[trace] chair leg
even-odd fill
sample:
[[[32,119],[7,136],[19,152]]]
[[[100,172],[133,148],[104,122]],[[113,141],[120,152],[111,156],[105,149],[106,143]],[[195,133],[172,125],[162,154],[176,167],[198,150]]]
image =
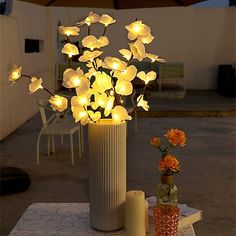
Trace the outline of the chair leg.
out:
[[[36,163],[38,167],[39,165],[39,160],[40,156],[39,149],[40,142],[41,134],[40,134],[37,139],[36,155]]]
[[[79,148],[79,157],[81,158],[82,157],[81,144],[81,129],[79,126],[78,133],[78,142],[79,146],[78,144]]]
[[[62,134],[61,135],[61,142],[62,146],[64,142],[64,138]]]
[[[81,140],[81,145],[82,155],[84,152],[84,145],[83,132],[83,128],[84,127],[80,126],[81,130],[80,132]]]
[[[55,153],[55,148],[54,135],[51,136],[52,140],[52,153]]]
[[[47,155],[50,156],[50,148],[51,144],[50,146],[51,142],[51,135],[48,135],[48,146]]]
[[[70,134],[70,138],[71,150],[71,156],[72,162],[72,166],[74,166],[74,156],[73,143],[73,134]]]

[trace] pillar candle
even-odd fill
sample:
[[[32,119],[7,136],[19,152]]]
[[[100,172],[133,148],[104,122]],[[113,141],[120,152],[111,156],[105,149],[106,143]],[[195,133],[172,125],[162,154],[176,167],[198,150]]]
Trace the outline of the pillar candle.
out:
[[[145,236],[146,234],[146,228],[145,209],[145,196],[144,192],[136,190],[132,191],[127,192],[126,197],[126,236]]]
[[[148,209],[149,207],[148,202],[149,201],[145,200],[145,222],[146,232],[149,232],[149,220]]]

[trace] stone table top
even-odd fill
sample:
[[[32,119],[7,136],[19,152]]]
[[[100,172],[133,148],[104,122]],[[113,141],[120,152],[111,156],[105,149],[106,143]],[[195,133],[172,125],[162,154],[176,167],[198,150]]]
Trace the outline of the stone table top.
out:
[[[25,212],[11,232],[9,236],[100,236],[104,235],[115,236],[125,236],[125,230],[122,230],[114,232],[103,232],[97,231],[91,228],[89,222],[89,203],[35,203],[30,205]],[[191,226],[178,232],[178,236],[194,236],[195,234],[192,226]],[[147,234],[148,236],[155,235],[151,232]]]

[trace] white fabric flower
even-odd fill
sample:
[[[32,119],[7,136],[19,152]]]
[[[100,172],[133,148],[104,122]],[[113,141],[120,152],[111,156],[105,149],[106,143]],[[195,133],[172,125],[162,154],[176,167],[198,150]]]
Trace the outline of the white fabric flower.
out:
[[[84,75],[82,70],[79,68],[76,69],[78,70],[74,70],[70,68],[68,69],[66,69],[63,74],[63,81],[62,85],[65,87],[69,89],[74,88],[76,88],[80,86],[81,84],[81,80]]]
[[[114,57],[105,57],[104,62],[104,63],[103,67],[106,68],[113,70],[115,70],[122,71],[126,69],[126,65],[128,65],[123,61],[118,58]]]
[[[117,80],[115,88],[116,93],[122,95],[127,96],[131,94],[132,94],[133,88],[132,83],[128,81],[124,80]]]
[[[67,109],[68,105],[68,101],[67,98],[66,98],[62,96],[57,95],[50,97],[49,102],[54,111],[57,111],[62,112]]]
[[[12,65],[13,66],[9,69],[8,74],[8,79],[11,83],[12,86],[17,80],[21,78],[22,68],[22,66]]]
[[[153,41],[154,37],[155,36],[153,36],[150,34],[146,36],[139,36],[138,39],[140,41],[144,44],[149,44]]]
[[[101,112],[99,111],[94,112],[90,110],[89,109],[88,114],[89,116],[93,122],[96,122],[100,120],[101,118]]]
[[[147,56],[150,60],[151,58],[151,62],[155,62],[156,61],[164,63],[167,61],[165,59],[161,58],[157,55],[149,53],[146,53],[146,58]]]
[[[70,58],[75,55],[78,55],[79,53],[79,51],[76,45],[70,43],[66,43],[63,47],[61,52],[68,55],[69,59]]]
[[[95,80],[92,86],[93,89],[97,92],[102,93],[106,91],[107,90],[111,89],[113,87],[112,85],[112,81],[111,77],[104,72],[97,72],[95,76]]]
[[[151,29],[146,25],[141,22],[143,21],[136,21],[134,22],[129,25],[125,26],[125,28],[129,31],[128,36],[129,39],[131,40],[135,40],[136,38],[139,39],[139,37],[145,37],[149,35],[150,35],[151,31]]]
[[[109,96],[106,106],[104,112],[105,117],[109,116],[114,105],[115,97],[113,96]]]
[[[32,77],[31,79],[31,83],[29,85],[29,90],[31,95],[33,93],[40,89],[43,89],[42,85],[41,85],[43,81],[42,82],[42,78],[37,79],[36,77]]]
[[[132,52],[126,49],[120,49],[119,51],[126,60],[129,61],[130,60],[132,56]]]
[[[142,43],[138,40],[134,43],[129,43],[130,49],[133,55],[134,60],[135,59],[139,59],[137,60],[141,61],[146,57],[145,48],[143,44],[144,43]]]
[[[89,106],[90,104],[90,99],[91,95],[89,93],[85,93],[77,96],[73,96],[71,99],[71,106]]]
[[[82,124],[80,125],[85,125],[90,122],[90,120],[88,116],[88,114],[84,107],[74,106],[71,107],[72,114],[76,122],[80,122]]]
[[[113,24],[117,21],[115,20],[110,16],[108,14],[104,14],[102,15],[101,16],[101,17],[99,21],[99,23],[100,23],[102,24],[106,27],[111,24]]]
[[[119,105],[117,106],[116,106],[112,109],[111,114],[112,112],[112,116],[113,122],[118,124],[122,122],[123,121],[127,120],[131,120],[132,118],[133,117],[129,116],[127,110],[123,107]]]
[[[71,36],[75,36],[79,35],[80,29],[76,26],[71,27],[59,26],[58,28],[58,32],[62,35]]]
[[[139,78],[145,82],[145,84],[147,84],[151,81],[155,80],[156,78],[156,72],[152,71],[148,72],[147,74],[143,71],[142,71],[138,73],[137,76]]]
[[[103,52],[99,51],[91,51],[93,52],[89,51],[85,51],[82,56],[79,57],[79,61],[82,62],[92,61],[93,59],[100,56]]]
[[[145,111],[148,111],[150,107],[149,108],[148,102],[143,99],[144,95],[142,93],[137,99],[137,105],[138,107],[142,107]]]
[[[114,77],[118,78],[120,80],[132,81],[136,76],[137,72],[137,68],[133,65],[128,66],[124,71],[115,71],[114,73]]]
[[[107,93],[101,93],[103,94],[96,93],[95,96],[95,100],[91,105],[94,110],[95,110],[99,107],[105,108],[107,104],[108,98],[106,94]]]
[[[85,47],[90,49],[93,50],[96,48],[100,49],[99,48],[107,46],[109,44],[109,40],[106,36],[102,36],[98,38],[96,38],[96,37],[92,35],[87,35],[89,36],[84,37],[82,41],[82,45]]]
[[[79,95],[86,93],[89,89],[90,87],[90,83],[89,79],[85,76],[83,76],[80,81],[80,83],[78,87],[76,87],[76,94]]]
[[[91,11],[89,14],[90,15],[86,17],[85,20],[82,21],[77,23],[78,26],[83,26],[81,25],[85,24],[89,26],[93,23],[95,23],[99,22],[100,18],[101,17],[97,14]]]

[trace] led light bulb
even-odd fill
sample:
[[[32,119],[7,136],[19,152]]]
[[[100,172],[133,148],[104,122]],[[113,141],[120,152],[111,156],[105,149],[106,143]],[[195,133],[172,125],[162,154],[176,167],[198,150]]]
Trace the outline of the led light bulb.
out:
[[[15,70],[12,74],[12,78],[15,79],[19,78],[20,76],[21,75],[17,72]]]
[[[117,69],[119,65],[117,64],[119,63],[113,63],[112,66],[113,69]]]
[[[136,25],[133,27],[133,29],[137,34],[140,30],[140,26]]]
[[[79,116],[82,118],[86,116],[87,113],[85,111],[81,111],[80,113],[79,111]]]

